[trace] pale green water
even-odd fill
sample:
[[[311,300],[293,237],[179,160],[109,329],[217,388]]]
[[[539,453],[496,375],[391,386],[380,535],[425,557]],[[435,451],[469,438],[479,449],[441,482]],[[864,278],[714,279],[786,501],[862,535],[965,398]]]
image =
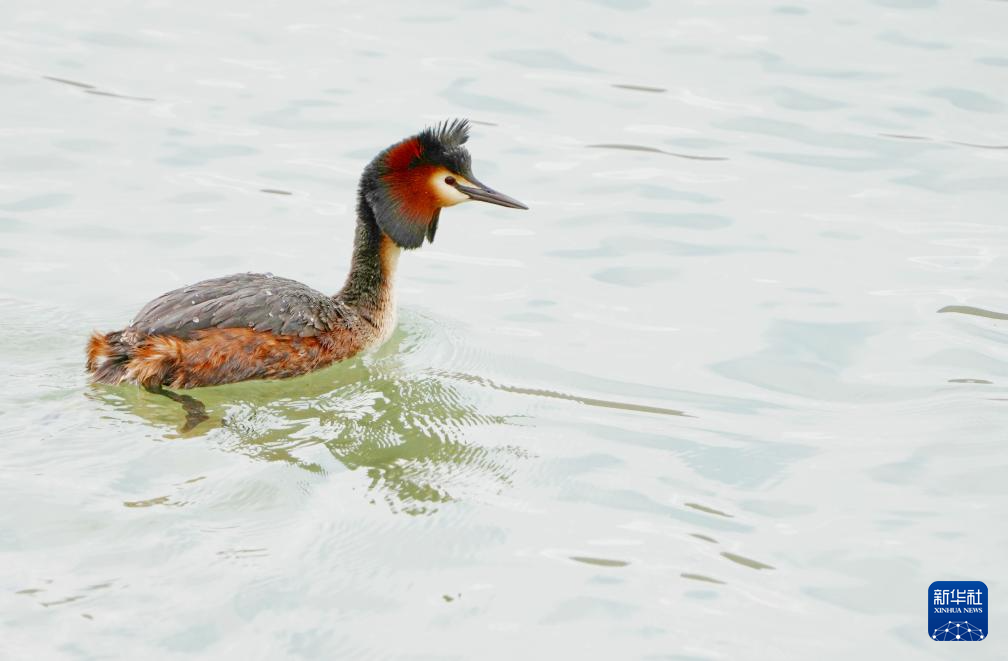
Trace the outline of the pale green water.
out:
[[[38,3],[6,2],[0,34],[0,586],[0,657],[15,659],[385,659],[753,659],[952,658],[926,635],[926,588],[933,580],[983,579],[994,600],[990,639],[955,657],[1006,658],[1006,421],[1008,336],[1000,313],[1008,312],[1005,251],[1008,246],[1008,3],[991,1],[763,2],[429,3],[379,7],[358,3]],[[458,115],[477,121],[471,144],[477,176],[532,206],[528,213],[471,205],[444,212],[436,243],[400,260],[400,329],[378,353],[302,379],[203,390],[212,421],[180,436],[178,405],[132,389],[87,386],[81,349],[90,330],[120,328],[145,301],[170,288],[234,271],[269,271],[335,292],[347,267],[357,173],[377,150],[433,121]]]

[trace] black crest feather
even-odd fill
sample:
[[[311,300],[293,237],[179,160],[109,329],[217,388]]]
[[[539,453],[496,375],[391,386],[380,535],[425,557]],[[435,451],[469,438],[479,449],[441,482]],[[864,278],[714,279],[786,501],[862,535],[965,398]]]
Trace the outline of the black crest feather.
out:
[[[447,120],[425,129],[417,136],[424,148],[439,149],[445,151],[452,151],[462,146],[469,139],[470,122],[466,119]]]

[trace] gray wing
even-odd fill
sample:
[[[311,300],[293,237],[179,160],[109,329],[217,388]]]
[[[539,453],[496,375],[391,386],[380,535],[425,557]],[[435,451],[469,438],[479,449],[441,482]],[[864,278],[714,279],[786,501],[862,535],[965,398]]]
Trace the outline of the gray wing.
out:
[[[284,335],[311,336],[345,326],[348,312],[341,303],[299,282],[266,274],[245,273],[207,280],[166,293],[147,304],[131,322],[129,330],[143,335],[156,334],[186,338],[195,330],[214,328],[247,328]]]

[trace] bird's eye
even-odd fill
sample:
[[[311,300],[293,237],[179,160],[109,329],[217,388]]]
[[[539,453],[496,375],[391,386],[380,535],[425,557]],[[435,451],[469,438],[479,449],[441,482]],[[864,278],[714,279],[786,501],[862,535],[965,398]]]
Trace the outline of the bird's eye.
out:
[[[450,175],[445,177],[444,182],[448,185],[453,186],[456,184],[456,180],[452,175],[451,177]]]

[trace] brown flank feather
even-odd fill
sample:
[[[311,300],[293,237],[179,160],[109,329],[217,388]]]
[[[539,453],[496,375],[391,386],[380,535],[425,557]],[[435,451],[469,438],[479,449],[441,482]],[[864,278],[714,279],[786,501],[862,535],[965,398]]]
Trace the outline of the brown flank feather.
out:
[[[352,334],[331,332],[312,337],[284,336],[247,329],[229,328],[199,330],[189,339],[160,335],[146,336],[133,346],[121,342],[121,333],[93,334],[88,346],[88,366],[95,382],[110,384],[132,383],[151,388],[163,385],[172,388],[189,388],[228,383],[249,379],[278,379],[300,375],[354,355],[362,349],[360,339]]]

